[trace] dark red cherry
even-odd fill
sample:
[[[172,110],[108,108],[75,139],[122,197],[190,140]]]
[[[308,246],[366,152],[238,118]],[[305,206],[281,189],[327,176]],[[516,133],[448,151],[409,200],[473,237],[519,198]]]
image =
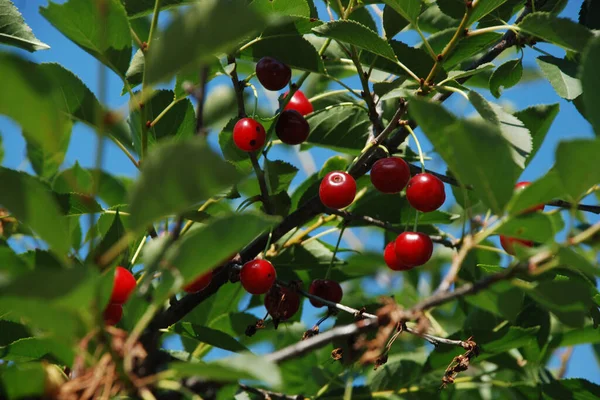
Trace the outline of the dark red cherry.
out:
[[[246,291],[252,294],[264,294],[272,287],[276,279],[276,272],[273,266],[269,261],[261,259],[256,259],[246,263],[242,268],[240,274],[240,282]]]
[[[444,186],[443,182],[433,175],[426,173],[421,173],[412,177],[408,183],[406,194],[407,199],[413,208],[423,212],[430,212],[438,209],[444,202],[446,198]]]
[[[433,250],[433,243],[428,235],[418,232],[404,232],[397,237],[395,241],[395,249],[398,262],[410,267],[416,267],[424,264],[431,258]]]
[[[402,271],[411,269],[411,268],[401,263],[398,258],[396,254],[395,245],[395,241],[392,241],[386,245],[384,252],[384,259],[387,266],[391,269],[395,271]]]
[[[301,90],[297,90],[292,97],[284,109],[285,110],[294,110],[298,112],[303,116],[309,114],[313,112],[313,106]],[[286,98],[289,92],[284,92],[284,98]]]
[[[309,134],[310,128],[308,123],[304,117],[301,114],[294,110],[284,110],[279,117],[276,126],[276,134],[283,143],[294,145],[300,144],[306,140]]]
[[[110,299],[109,303],[118,304],[124,304],[132,293],[136,286],[136,281],[134,277],[131,272],[124,268],[120,266],[118,266],[115,271],[113,288]]]
[[[501,245],[506,252],[511,255],[515,255],[515,245],[520,246],[529,247],[533,247],[534,243],[535,242],[516,238],[509,237],[502,235],[500,235],[500,241]]]
[[[408,164],[402,159],[398,157],[388,157],[375,162],[371,170],[370,177],[374,187],[381,192],[390,194],[400,192],[407,184],[410,178],[410,170]]]
[[[123,308],[121,304],[109,304],[103,313],[103,317],[104,321],[107,325],[115,325],[121,320],[123,312]]]
[[[309,293],[313,295],[329,301],[335,303],[340,303],[343,296],[343,292],[340,284],[335,281],[324,279],[315,279],[311,284],[309,288]],[[318,308],[326,305],[317,300],[310,298],[310,301],[313,306]]]
[[[262,86],[266,89],[272,91],[277,91],[283,89],[289,82],[291,78],[291,69],[286,65],[271,57],[262,57],[256,65],[256,75]]]
[[[522,211],[522,213],[529,213],[537,211],[543,211],[546,205],[542,204],[538,204],[540,205],[537,205]],[[525,181],[521,182],[520,182],[515,185],[515,191],[520,191],[531,184],[531,182]]]
[[[241,118],[235,125],[233,129],[233,140],[237,147],[243,151],[249,152],[258,150],[264,145],[266,138],[266,133],[264,127],[258,122],[251,118]]]
[[[264,304],[269,314],[275,319],[282,321],[289,319],[298,311],[300,304],[300,296],[294,291],[286,287],[274,286],[266,293]]]
[[[327,207],[338,209],[344,208],[352,203],[356,194],[356,182],[352,176],[345,172],[341,171],[333,171],[329,173],[322,179],[319,190],[319,196],[322,203]]]
[[[182,288],[189,293],[194,293],[202,290],[210,284],[212,280],[213,274],[212,270],[211,270],[200,276],[193,281],[187,285]]]

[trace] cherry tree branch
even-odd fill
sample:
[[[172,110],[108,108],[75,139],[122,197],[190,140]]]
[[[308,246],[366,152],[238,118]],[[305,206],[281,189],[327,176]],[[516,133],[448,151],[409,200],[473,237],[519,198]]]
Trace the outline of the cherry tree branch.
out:
[[[378,227],[399,234],[405,231],[403,228],[395,226],[391,223],[379,220],[369,216],[357,215],[348,211],[328,208],[324,212],[342,217],[346,221],[360,221],[370,225]],[[438,235],[429,236],[432,241],[450,248],[455,248],[457,245],[448,239]]]
[[[274,392],[263,389],[251,387],[247,385],[240,383],[239,386],[242,390],[262,396],[263,399],[282,400],[303,400],[306,398],[301,395],[288,395],[281,393]]]

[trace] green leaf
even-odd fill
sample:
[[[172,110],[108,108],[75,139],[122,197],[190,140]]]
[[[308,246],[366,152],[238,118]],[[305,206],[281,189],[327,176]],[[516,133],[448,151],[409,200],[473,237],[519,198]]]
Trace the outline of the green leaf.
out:
[[[7,397],[10,399],[24,398],[32,396],[38,397],[44,394],[46,372],[42,363],[19,363],[6,366],[0,369],[0,380]]]
[[[542,72],[551,84],[559,96],[568,100],[572,100],[578,97],[582,92],[582,88],[580,80],[577,78],[578,70],[578,65],[571,61],[550,56],[541,56],[537,58],[537,62]]]
[[[321,179],[328,173],[334,171],[345,171],[349,164],[348,159],[338,155],[333,156],[326,160],[318,174],[318,178]]]
[[[575,400],[593,400],[600,397],[600,386],[585,379],[563,379],[561,380],[555,380],[542,384],[542,389],[545,400],[560,400],[564,398],[567,398]]]
[[[413,72],[420,77],[426,77],[433,66],[434,62],[427,52],[422,48],[417,48],[411,47],[402,42],[391,39],[390,44],[398,60],[400,60]],[[406,75],[405,71],[402,75]]]
[[[474,3],[473,9],[467,20],[467,27],[478,21],[490,13],[495,10],[508,0],[480,0]]]
[[[43,50],[48,49],[51,47],[36,38],[31,29],[25,22],[20,12],[10,0],[0,0],[0,43],[18,47],[32,52],[38,50]]]
[[[119,241],[125,234],[125,228],[123,224],[118,210],[117,211],[106,234],[103,236],[101,241],[96,247],[94,252],[94,256],[100,255],[107,251],[113,245]],[[126,252],[119,257],[123,259],[127,259],[128,255]]]
[[[438,3],[430,4],[423,13],[419,17],[419,26],[422,31],[433,33],[448,29],[452,27],[457,27],[459,24],[459,20],[450,17],[441,11]],[[384,11],[384,18],[385,16],[385,9]]]
[[[263,57],[270,56],[286,64],[292,68],[306,71],[317,72],[322,72],[324,69],[323,62],[316,49],[310,42],[300,35],[291,35],[286,36],[281,36],[267,37],[258,41],[242,51],[242,57],[249,60],[257,61]]]
[[[310,18],[311,10],[306,0],[254,0],[251,4],[251,8],[264,15],[273,14],[277,15],[296,16]]]
[[[515,348],[521,347],[525,345],[535,338],[535,335],[540,328],[538,327],[524,328],[513,326],[511,326],[505,334],[499,339],[487,343],[482,347],[484,352],[497,353],[502,353]]]
[[[584,0],[581,6],[579,16],[579,23],[585,26],[590,29],[600,29],[600,8],[598,3],[590,0]]]
[[[68,147],[70,142],[72,126],[69,123],[65,129],[65,134],[61,136],[57,144],[57,148],[53,150],[48,149],[46,146],[40,145],[36,140],[28,140],[26,144],[27,157],[37,175],[44,179],[49,179],[55,175],[64,161]]]
[[[26,224],[48,243],[53,250],[62,255],[67,252],[70,246],[66,222],[52,193],[46,186],[33,177],[24,173],[0,167],[0,181],[3,185],[4,190],[0,191],[0,203],[5,207],[19,220]]]
[[[392,61],[396,61],[396,57],[390,45],[375,32],[357,22],[346,20],[339,20],[326,23],[312,29],[315,34],[343,42],[371,52],[388,59]]]
[[[526,166],[533,160],[535,155],[541,146],[545,137],[560,109],[559,103],[548,105],[537,105],[518,111],[514,114],[523,124],[529,131],[532,138],[532,149],[525,161]]]
[[[420,0],[382,0],[385,4],[393,9],[408,21],[414,24],[419,16],[421,11],[421,4],[422,4]]]
[[[563,324],[573,327],[582,327],[585,321],[585,317],[592,303],[591,288],[590,284],[580,279],[569,278],[557,280],[540,282],[534,289],[526,289],[522,288],[526,294],[536,301],[543,307],[554,314]],[[560,292],[560,296],[556,295]]]
[[[510,215],[517,215],[523,211],[540,204],[546,203],[550,201],[561,197],[563,192],[561,183],[558,174],[552,170],[539,179],[533,182],[528,186],[514,194],[507,208]]]
[[[298,172],[298,168],[297,168],[291,164],[281,160],[276,160],[274,161],[267,161],[266,168],[265,168],[268,173],[268,180],[269,178],[271,192],[276,194],[282,191],[287,191],[292,181]]]
[[[229,1],[207,0],[188,8],[185,13],[181,13],[174,17],[167,28],[160,35],[147,52],[146,78],[148,83],[154,83],[167,80],[181,70],[209,60],[212,56],[231,51],[240,41],[265,27],[265,19],[240,0]]]
[[[529,34],[564,48],[564,49],[579,52],[583,51],[585,46],[592,36],[591,31],[584,27],[569,19],[557,17],[545,12],[535,12],[525,17],[518,26],[521,32]]]
[[[160,120],[148,130],[148,148],[152,148],[159,142],[170,137],[175,141],[183,140],[194,136],[195,130],[195,114],[191,101],[185,98],[178,101],[174,101],[174,92],[169,90],[158,90],[153,98],[145,104],[145,115],[148,121],[154,121],[167,107],[171,107],[166,113],[162,115]],[[134,134],[134,145],[136,152],[141,153],[141,115],[139,110],[134,110],[130,116],[130,125]]]
[[[585,344],[593,344],[600,343],[600,335],[598,335],[598,329],[591,326],[587,326],[580,329],[575,329],[564,332],[558,332],[553,334],[552,340],[549,346],[553,348],[557,348]]]
[[[56,360],[61,363],[69,366],[73,361],[75,357],[75,352],[69,347],[50,339],[29,337],[18,340],[6,346],[0,348],[0,353],[5,361],[9,361],[20,362],[20,363],[37,360],[44,358],[48,358],[51,360]]]
[[[98,197],[110,207],[113,207],[117,205],[121,205],[126,203],[126,199],[127,189],[130,185],[132,179],[125,177],[116,177],[104,171],[100,171],[99,180]],[[97,171],[88,169],[88,172],[95,173]]]
[[[497,214],[502,214],[503,209],[511,198],[514,185],[519,174],[519,168],[513,161],[510,147],[498,128],[490,124],[477,121],[458,121],[441,106],[436,104],[418,99],[411,99],[410,113],[417,121],[437,152],[442,156],[459,181],[474,186],[475,192],[484,204]],[[432,119],[431,115],[436,115],[436,119]],[[497,165],[502,165],[503,169],[499,169]]]
[[[486,290],[470,296],[465,297],[465,301],[470,304],[504,318],[514,323],[523,306],[524,294],[510,284],[506,282],[501,282]]]
[[[109,112],[106,108],[102,106],[88,87],[74,74],[59,64],[53,63],[46,63],[38,66],[39,70],[47,74],[47,79],[51,81],[56,89],[53,95],[55,104],[74,121],[82,122],[91,127],[98,127],[102,124],[98,120],[98,114],[105,115]],[[131,148],[131,134],[125,121],[119,121],[102,128],[107,129],[109,133],[127,147]]]
[[[512,157],[515,163],[521,168],[525,168],[525,161],[532,149],[532,141],[529,132],[522,122],[514,116],[504,111],[499,105],[488,102],[485,98],[475,91],[470,91],[468,97],[474,107],[484,119],[499,127],[503,136],[510,145]]]
[[[481,72],[488,70],[493,69],[494,64],[490,63],[485,63],[472,70],[464,71],[458,70],[450,71],[448,74],[447,79],[455,80],[472,76]]]
[[[173,326],[172,331],[178,334],[215,347],[237,353],[240,352],[249,351],[247,348],[234,338],[228,334],[222,331],[184,322],[185,323],[179,323]]]
[[[464,1],[460,0],[437,0],[436,4],[437,3],[441,11],[445,14],[453,18],[458,20],[462,19],[465,13],[466,9]]]
[[[583,56],[581,66],[581,84],[584,89],[583,94],[583,102],[586,112],[586,117],[592,125],[597,136],[600,136],[600,115],[595,110],[600,101],[600,78],[597,72],[597,67],[600,60],[600,38],[594,38],[590,43]]]
[[[562,182],[562,186],[571,199],[576,200],[580,199],[590,187],[600,182],[600,168],[597,167],[596,156],[600,151],[600,140],[578,139],[570,141],[563,141],[558,144],[556,151],[556,163],[555,167]]]
[[[128,15],[133,18],[133,17],[138,18],[152,13],[155,5],[155,0],[122,0],[122,4],[123,3]],[[160,4],[161,10],[170,9],[179,6],[184,6],[187,4],[196,2],[196,0],[161,0]]]
[[[49,3],[47,7],[41,7],[40,12],[52,25],[77,45],[116,72],[119,76],[124,77],[128,68],[132,53],[132,42],[129,23],[125,9],[119,0],[107,0],[104,14],[95,3],[84,0],[70,0],[63,4]]]
[[[131,211],[130,221],[132,230],[143,230],[156,219],[175,213],[184,211],[201,201],[219,193],[238,181],[241,177],[239,173],[213,152],[204,142],[203,138],[194,138],[189,140],[174,143],[170,142],[157,147],[154,151],[150,152],[142,165],[140,177],[131,189],[129,202]]]
[[[91,172],[82,168],[76,160],[75,165],[68,169],[61,171],[61,173],[57,175],[52,184],[52,189],[58,193],[64,193],[75,192],[84,194],[92,192],[93,184],[93,180]]]
[[[396,11],[391,7],[389,5],[385,5],[383,12],[383,25],[385,33],[387,38],[391,39],[398,33],[408,26],[409,22]]]
[[[501,93],[500,87],[507,89],[516,85],[521,80],[523,73],[523,67],[521,58],[516,60],[511,60],[498,67],[492,74],[489,81],[490,91],[496,98],[500,98]]]
[[[488,32],[478,35],[465,37],[460,40],[448,58],[443,61],[444,69],[448,71],[453,69],[462,62],[474,56],[497,42],[502,35],[494,32]],[[456,28],[452,28],[434,33],[428,37],[429,43],[436,54],[441,53],[444,48],[454,35]]]
[[[189,232],[174,246],[166,253],[166,257],[170,264],[176,267],[183,277],[185,284],[228,259],[242,249],[242,247],[276,223],[278,219],[250,213],[236,214],[223,217],[210,219],[201,227]]]
[[[199,376],[204,378],[221,382],[235,382],[241,379],[251,379],[261,381],[276,387],[281,384],[281,375],[278,367],[273,363],[268,361],[263,357],[250,354],[244,354],[226,358],[220,360],[208,363],[173,363],[169,364],[169,370],[173,373],[176,378],[180,378],[192,376]]]
[[[600,268],[587,258],[585,256],[578,248],[566,248],[564,247],[559,249],[558,254],[561,264],[563,264],[568,268],[572,270],[579,271],[588,276],[592,279],[594,279],[594,276],[600,276]]]
[[[98,213],[103,211],[102,207],[96,201],[96,200],[88,195],[77,193],[64,193],[58,194],[55,196],[61,208],[63,214],[67,216],[79,216],[85,214],[91,214]]]
[[[34,141],[42,148],[44,152],[49,154],[60,151],[64,145],[64,141],[70,130],[71,125],[66,117],[61,113],[53,99],[58,94],[60,89],[55,86],[44,71],[40,71],[40,66],[8,53],[1,53],[0,58],[0,74],[3,78],[4,86],[0,94],[0,113],[13,119],[22,127],[28,141]],[[31,115],[37,115],[33,119]]]
[[[311,129],[307,143],[345,152],[357,156],[364,147],[368,134],[368,130],[370,123],[367,112],[364,108],[356,106],[342,106],[311,114],[307,119]]]
[[[496,233],[511,237],[535,241],[535,242],[544,243],[552,239],[555,234],[550,217],[542,213],[533,213],[514,217],[507,220],[499,225],[495,230]]]

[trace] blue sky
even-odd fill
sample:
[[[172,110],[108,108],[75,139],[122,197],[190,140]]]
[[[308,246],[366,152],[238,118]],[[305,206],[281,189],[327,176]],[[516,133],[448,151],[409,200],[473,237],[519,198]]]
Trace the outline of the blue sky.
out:
[[[545,142],[533,161],[523,173],[521,180],[533,180],[544,175],[554,162],[554,151],[559,141],[580,137],[589,137],[593,135],[590,125],[582,118],[573,105],[559,98],[546,80],[540,80],[533,83],[525,84],[506,90],[500,103],[510,104],[515,110],[537,104],[560,103],[561,110],[548,134]],[[51,46],[50,50],[40,51],[33,54],[16,50],[20,54],[37,62],[58,62],[77,75],[97,94],[98,90],[97,78],[99,65],[93,58],[63,36],[46,21],[38,12],[39,7],[47,4],[46,0],[13,0],[39,39]],[[25,144],[17,124],[4,117],[0,117],[0,129],[5,150],[3,166],[32,172],[25,156]],[[69,150],[63,168],[71,167],[76,161],[85,167],[93,167],[95,148],[95,133],[87,127],[77,123],[74,129]],[[575,350],[567,376],[585,377],[600,384],[600,370],[589,346],[579,346]],[[103,168],[109,172],[121,175],[135,176],[137,170],[115,145],[107,141]],[[107,104],[111,107],[122,107],[127,99],[120,96],[122,84],[117,76],[109,71]],[[458,114],[471,113],[472,109],[460,96],[454,96],[444,104]],[[356,238],[346,237],[346,245],[356,243],[357,238],[367,248],[380,250],[381,242],[365,236],[359,229]],[[276,149],[271,152],[272,158],[283,158],[298,166],[302,165],[295,153]],[[317,168],[334,153],[326,150],[312,150],[311,155]],[[563,15],[576,20],[581,1],[569,1]],[[535,59],[539,54],[527,48],[524,59],[525,65],[535,66]],[[442,162],[435,158],[427,167],[441,172],[445,169]],[[542,44],[540,48],[558,56],[565,54],[561,50]],[[397,38],[410,44],[414,42],[414,36],[401,33]],[[419,133],[424,152],[431,152],[431,144]],[[503,54],[503,61],[519,56],[513,49]],[[209,85],[209,90],[221,84],[228,84],[228,80],[218,79]],[[360,87],[358,79],[350,79],[345,82],[353,88]],[[314,319],[314,313],[308,312],[303,318],[309,325]],[[293,184],[297,184],[307,176],[302,169]],[[260,98],[263,103],[269,99],[262,93]],[[482,92],[489,100],[494,99],[489,93]],[[325,16],[324,10],[320,7],[321,16]],[[377,284],[369,281],[372,286]],[[598,220],[594,217],[591,222]]]

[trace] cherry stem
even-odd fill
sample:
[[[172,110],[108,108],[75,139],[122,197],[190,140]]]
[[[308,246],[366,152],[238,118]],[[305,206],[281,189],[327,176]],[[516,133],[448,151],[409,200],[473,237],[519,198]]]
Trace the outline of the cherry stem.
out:
[[[256,114],[258,106],[258,93],[256,88],[252,83],[246,82],[246,85],[250,87],[251,87],[252,90],[254,95],[254,106],[252,114],[252,118],[255,119]]]
[[[340,244],[346,227],[346,226],[345,222],[342,226],[332,257],[325,276],[325,279],[328,279],[331,270]]]
[[[421,172],[424,173],[425,171],[425,165],[423,153],[418,139],[412,128],[407,124],[405,127],[413,138],[415,142],[417,147],[421,165]]]

